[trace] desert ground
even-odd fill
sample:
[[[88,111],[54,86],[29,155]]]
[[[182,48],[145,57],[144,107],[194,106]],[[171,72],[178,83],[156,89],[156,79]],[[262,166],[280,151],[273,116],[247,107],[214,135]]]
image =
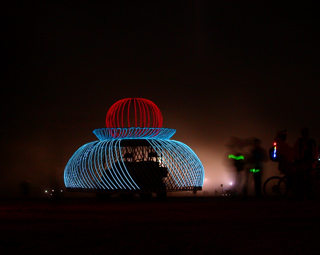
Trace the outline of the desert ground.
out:
[[[108,200],[103,200],[95,198],[71,198],[7,199],[0,199],[0,254],[275,254],[319,254],[320,201],[278,200],[257,199],[251,198],[246,200],[220,197],[168,197],[164,202],[153,198],[147,202],[137,198],[129,200],[121,198],[112,198]]]

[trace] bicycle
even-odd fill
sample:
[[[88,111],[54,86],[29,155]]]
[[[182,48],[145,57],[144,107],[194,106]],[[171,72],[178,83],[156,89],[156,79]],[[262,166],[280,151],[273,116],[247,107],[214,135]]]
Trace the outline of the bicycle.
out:
[[[265,197],[277,197],[279,198],[284,197],[288,194],[287,181],[285,174],[284,176],[273,176],[269,178],[264,182],[263,187],[263,193]]]
[[[303,174],[300,176],[297,175],[292,179],[290,184],[288,184],[288,177],[284,175],[285,176],[273,176],[269,178],[264,182],[263,189],[263,193],[265,197],[270,197],[284,198],[292,194],[298,197],[303,197],[305,196],[310,199],[320,199],[320,168],[317,168],[310,171],[311,174]],[[298,178],[303,178],[302,180]]]

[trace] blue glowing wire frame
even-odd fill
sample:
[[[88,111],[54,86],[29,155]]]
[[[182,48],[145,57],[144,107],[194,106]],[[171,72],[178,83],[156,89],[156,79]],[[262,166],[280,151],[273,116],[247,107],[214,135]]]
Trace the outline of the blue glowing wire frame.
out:
[[[117,192],[121,191],[136,192],[157,192],[172,191],[193,190],[194,188],[201,189],[204,179],[204,170],[201,162],[195,153],[186,145],[178,141],[167,139],[163,139],[158,137],[171,137],[174,132],[170,129],[164,129],[159,131],[155,137],[146,139],[148,137],[153,135],[143,129],[133,130],[127,129],[122,131],[117,129],[115,134],[122,136],[123,132],[127,134],[131,132],[142,132],[144,139],[135,138],[131,137],[131,139],[111,138],[113,130],[107,129],[96,129],[94,132],[100,140],[88,143],[79,148],[70,159],[65,168],[64,175],[64,181],[67,188],[77,190],[88,191],[101,190],[107,192]]]

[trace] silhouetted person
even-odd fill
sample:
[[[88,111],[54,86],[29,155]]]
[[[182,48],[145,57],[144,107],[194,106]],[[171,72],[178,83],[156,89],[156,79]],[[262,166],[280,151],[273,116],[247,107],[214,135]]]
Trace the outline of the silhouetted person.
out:
[[[318,156],[318,152],[316,144],[316,141],[312,138],[309,137],[309,129],[307,128],[302,128],[301,131],[301,137],[296,140],[294,147],[294,158],[295,162],[298,166],[299,171],[309,171],[315,168],[317,162]]]
[[[261,140],[257,138],[254,138],[253,143],[253,147],[251,151],[251,161],[252,167],[250,171],[253,173],[254,177],[254,181],[255,193],[256,197],[261,197],[262,195],[262,179],[263,165],[267,160],[267,154],[265,150],[261,147]]]
[[[310,188],[311,183],[306,183],[308,177],[316,167],[318,156],[318,152],[315,140],[309,137],[309,128],[301,128],[301,137],[296,140],[294,147],[295,171],[295,182],[296,186],[295,189],[297,197],[303,198],[306,190]]]
[[[294,148],[289,145],[288,145],[286,141],[287,139],[287,132],[288,131],[284,130],[282,131],[278,131],[276,136],[274,140],[277,144],[277,152],[276,152],[278,160],[278,170],[286,175],[291,174],[292,174],[293,170],[294,152]]]
[[[278,169],[281,173],[285,174],[287,181],[287,185],[289,189],[293,189],[294,187],[295,182],[294,165],[293,166],[294,158],[294,148],[287,144],[286,139],[287,141],[287,130],[281,130],[283,131],[278,131],[276,136],[274,140],[277,144],[277,152],[276,152],[278,160]]]
[[[245,197],[246,195],[246,184],[245,165],[246,164],[244,156],[242,152],[241,152],[243,148],[245,145],[244,141],[236,137],[232,137],[231,140],[228,145],[229,149],[228,158],[232,165],[235,172],[235,181],[234,188],[236,193],[242,193]]]

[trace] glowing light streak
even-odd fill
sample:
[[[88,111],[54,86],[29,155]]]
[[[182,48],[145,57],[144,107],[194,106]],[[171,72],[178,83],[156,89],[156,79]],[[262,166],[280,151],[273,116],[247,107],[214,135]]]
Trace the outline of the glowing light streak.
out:
[[[244,156],[242,155],[237,156],[235,155],[229,154],[228,157],[229,158],[237,160],[244,160]]]
[[[273,157],[274,159],[277,158],[277,153],[276,155],[277,151],[277,144],[275,141],[273,145],[274,145],[273,149],[274,147],[273,152]]]

